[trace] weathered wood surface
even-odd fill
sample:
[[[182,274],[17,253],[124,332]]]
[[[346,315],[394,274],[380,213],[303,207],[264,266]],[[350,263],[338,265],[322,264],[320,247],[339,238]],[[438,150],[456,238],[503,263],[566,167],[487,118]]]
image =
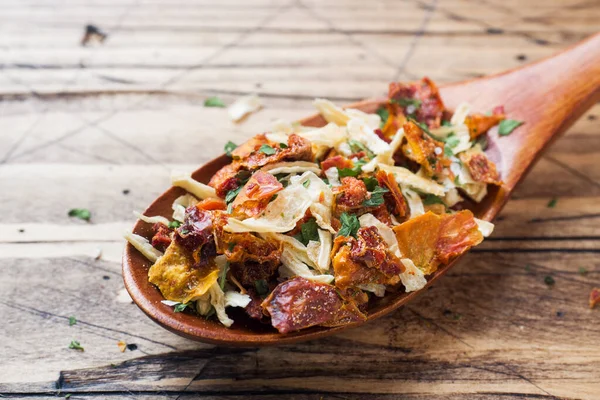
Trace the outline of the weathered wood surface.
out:
[[[170,168],[191,169],[214,156],[228,139],[236,141],[264,129],[276,118],[294,119],[310,114],[310,99],[319,96],[343,102],[383,94],[389,79],[411,79],[425,74],[439,81],[454,81],[499,71],[551,54],[598,30],[600,4],[589,0],[547,1],[451,0],[427,1],[266,1],[136,1],[68,2],[5,0],[0,5],[0,266],[0,392],[1,396],[49,398],[74,392],[72,398],[187,398],[326,399],[541,398],[598,399],[600,391],[600,311],[587,308],[588,291],[600,284],[600,105],[596,106],[550,149],[531,173],[500,216],[494,236],[470,255],[440,282],[411,305],[378,322],[328,339],[280,348],[232,350],[189,342],[157,327],[123,296],[120,274],[121,232],[133,225],[132,209],[141,210],[167,187]],[[217,94],[227,101],[253,91],[265,98],[266,108],[240,125],[229,123],[223,110],[202,108],[204,97]],[[79,47],[84,25],[92,22],[110,34],[103,46]],[[84,206],[94,213],[90,224],[68,219],[67,209]],[[136,350],[118,351],[118,340],[137,345]],[[67,349],[72,339],[81,341],[85,352]],[[543,283],[549,274],[557,282],[552,288]],[[68,316],[77,316],[78,324],[69,327]],[[553,197],[559,198],[555,208],[545,207]]]

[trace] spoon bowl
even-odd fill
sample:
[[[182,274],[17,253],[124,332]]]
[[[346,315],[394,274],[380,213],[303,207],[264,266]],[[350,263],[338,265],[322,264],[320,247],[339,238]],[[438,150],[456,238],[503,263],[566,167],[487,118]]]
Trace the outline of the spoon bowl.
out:
[[[566,130],[588,109],[600,99],[600,34],[596,34],[575,46],[547,59],[496,75],[448,85],[440,88],[442,98],[447,108],[453,110],[460,102],[468,102],[475,111],[483,112],[504,104],[508,117],[526,122],[509,136],[499,137],[495,127],[488,134],[489,146],[486,153],[495,162],[503,180],[502,186],[491,188],[482,202],[474,205],[472,210],[478,218],[490,221],[500,212],[512,192],[550,143]],[[385,297],[373,299],[369,304],[367,321],[332,328],[316,327],[282,335],[269,325],[264,325],[246,316],[242,309],[227,309],[236,322],[230,329],[215,321],[185,313],[174,313],[172,307],[162,304],[163,297],[159,290],[148,281],[148,270],[151,263],[128,243],[123,256],[123,276],[126,287],[133,300],[151,319],[172,332],[197,341],[230,346],[259,346],[283,344],[324,337],[373,320],[392,312],[427,289],[409,293],[389,293]],[[144,214],[168,216],[172,213],[171,205],[175,199],[186,193],[183,189],[172,187],[155,200]],[[231,161],[223,155],[209,162],[194,172],[193,178],[206,184],[217,170]],[[388,99],[379,97],[344,106],[372,113]],[[448,264],[442,266],[428,278],[427,287],[441,277],[461,259],[457,258]],[[138,220],[132,232],[148,238],[153,234],[150,224]],[[320,127],[327,122],[318,114],[298,121],[304,125]]]

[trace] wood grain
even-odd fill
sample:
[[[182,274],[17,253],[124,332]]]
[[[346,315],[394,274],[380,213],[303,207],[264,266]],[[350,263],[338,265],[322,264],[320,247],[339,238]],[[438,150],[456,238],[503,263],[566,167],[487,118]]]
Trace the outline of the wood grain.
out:
[[[328,0],[291,2],[259,0],[187,1],[68,1],[68,6],[49,1],[6,0],[0,6],[0,216],[0,271],[0,315],[5,323],[0,326],[0,394],[8,398],[49,398],[74,392],[72,398],[111,399],[207,398],[212,399],[447,399],[598,398],[600,361],[597,342],[600,313],[587,309],[587,295],[600,281],[600,173],[599,104],[549,149],[502,212],[493,237],[409,308],[404,308],[375,324],[322,341],[277,349],[228,351],[187,341],[158,328],[131,304],[117,301],[123,287],[119,275],[120,229],[133,223],[132,209],[141,209],[167,187],[169,170],[174,166],[190,170],[213,156],[228,139],[236,141],[265,129],[276,118],[296,119],[310,113],[312,97],[327,97],[343,103],[385,93],[388,80],[414,78],[425,74],[443,83],[502,71],[551,54],[597,31],[600,9],[595,1],[482,1],[462,0],[374,2]],[[204,98],[215,93],[228,102],[247,92],[259,92],[267,107],[239,126],[228,123],[223,110],[201,108]],[[78,47],[84,25],[91,22],[110,33],[104,46]],[[93,214],[91,225],[67,219],[66,213],[70,207],[89,207]],[[122,354],[116,345],[120,339],[139,346]],[[86,347],[83,353],[67,348],[73,338]],[[543,282],[547,274],[557,282],[551,289]],[[545,207],[552,197],[559,198],[555,208]],[[81,322],[69,328],[71,314]],[[102,249],[102,259],[94,260],[97,247]]]

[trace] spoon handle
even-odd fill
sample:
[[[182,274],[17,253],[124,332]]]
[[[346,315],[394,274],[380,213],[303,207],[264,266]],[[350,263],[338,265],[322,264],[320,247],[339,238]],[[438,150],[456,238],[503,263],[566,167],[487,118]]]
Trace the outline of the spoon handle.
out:
[[[545,118],[548,122],[552,122],[552,136],[561,133],[569,127],[587,110],[600,99],[600,32],[553,57],[541,61],[523,69],[523,75],[518,77],[519,72],[514,72],[515,78],[534,89],[528,97],[536,104],[532,104],[536,115]]]
[[[498,141],[504,185],[502,192],[508,195],[550,143],[573,124],[581,115],[600,99],[600,32],[556,55],[522,67],[499,74],[459,83],[442,89],[442,97],[470,102],[476,111],[487,111],[498,105],[504,105],[508,118],[523,121],[523,125],[515,130],[510,136],[502,137]],[[491,139],[498,139],[492,131]]]

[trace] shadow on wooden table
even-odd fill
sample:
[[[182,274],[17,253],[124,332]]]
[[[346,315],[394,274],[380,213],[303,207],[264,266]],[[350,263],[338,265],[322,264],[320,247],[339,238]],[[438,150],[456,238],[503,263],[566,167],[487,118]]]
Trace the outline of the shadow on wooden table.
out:
[[[579,326],[589,312],[583,303],[569,300],[579,285],[577,278],[563,274],[557,287],[547,287],[543,278],[569,259],[569,254],[562,254],[549,261],[545,253],[496,252],[485,248],[471,254],[444,279],[410,305],[385,318],[337,336],[300,344],[260,349],[242,349],[192,345],[189,350],[150,355],[103,367],[62,371],[57,384],[62,391],[159,391],[196,394],[255,394],[261,398],[269,394],[278,395],[341,394],[367,398],[359,393],[431,394],[454,393],[503,393],[509,386],[511,392],[548,395],[560,381],[546,373],[549,369],[567,371],[574,377],[587,365],[573,354],[578,346],[589,346],[593,340]],[[575,337],[568,333],[579,330],[581,334]]]

